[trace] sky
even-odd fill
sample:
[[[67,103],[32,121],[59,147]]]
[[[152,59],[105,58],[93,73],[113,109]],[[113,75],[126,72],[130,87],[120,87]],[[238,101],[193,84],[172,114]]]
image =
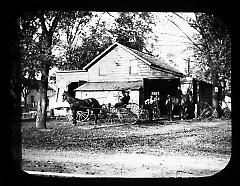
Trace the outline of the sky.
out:
[[[187,24],[188,23],[170,12],[152,12],[156,24],[153,28],[153,34],[158,37],[158,41],[146,41],[154,44],[154,49],[153,54],[166,60],[170,59],[168,57],[171,53],[171,58],[176,65],[177,68],[182,72],[184,72],[187,65],[186,60],[191,57],[193,51],[186,51],[186,49],[191,43],[188,38],[183,34],[185,33],[191,38],[197,32]],[[118,14],[115,12],[110,12],[111,16],[108,14],[102,14],[102,20],[107,21],[109,27],[114,21],[114,17]],[[195,19],[194,13],[188,12],[183,12],[185,13],[178,12],[178,14],[185,18]],[[178,27],[168,20],[168,18],[174,21],[178,26]]]
[[[159,55],[165,59],[166,60],[168,59],[167,55],[172,54],[172,59],[177,65],[178,69],[183,73],[185,69],[187,64],[186,63],[186,59],[190,58],[192,54],[190,50],[186,51],[187,47],[191,45],[191,43],[188,38],[184,35],[184,33],[191,37],[197,32],[192,28],[183,20],[179,18],[171,13],[156,13],[156,25],[153,31],[159,38],[158,42],[156,44],[156,51],[154,52],[159,52]],[[184,17],[188,17],[194,19],[194,13],[179,13]],[[178,26],[178,27],[171,22],[165,17],[171,16],[171,20],[175,20],[174,21]],[[180,26],[181,30],[178,28]]]
[[[149,44],[148,48],[152,42],[154,46],[153,54],[162,58],[168,61],[170,55],[172,60],[176,66],[173,66],[180,71],[184,73],[185,69],[187,66],[186,60],[191,57],[192,54],[190,50],[186,51],[186,47],[190,46],[190,42],[184,34],[184,33],[191,37],[197,32],[192,28],[183,20],[172,13],[165,13],[153,12],[154,18],[156,25],[152,27],[153,31],[153,35],[154,35],[158,38],[156,42],[150,39],[146,40]],[[106,21],[108,26],[111,27],[114,22],[114,17],[118,14],[115,12],[104,13],[100,12],[93,12],[93,14],[97,14],[102,16],[100,21]],[[181,13],[179,12],[178,14],[185,18],[190,18],[194,19],[194,13],[189,12]],[[178,26],[178,27],[168,20],[168,18],[174,21]],[[93,24],[97,22],[97,17],[93,20]],[[55,71],[57,69],[53,69],[50,73]],[[180,26],[181,30],[178,28]]]

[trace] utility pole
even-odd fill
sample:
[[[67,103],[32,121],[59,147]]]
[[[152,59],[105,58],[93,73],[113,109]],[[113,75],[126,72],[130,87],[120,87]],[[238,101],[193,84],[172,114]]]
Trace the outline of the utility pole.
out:
[[[186,58],[188,59],[184,59],[187,63],[187,69],[185,71],[187,74],[187,76],[190,76],[190,61],[191,63],[190,58]]]
[[[190,75],[190,58],[188,58],[187,65],[187,73],[189,77]]]

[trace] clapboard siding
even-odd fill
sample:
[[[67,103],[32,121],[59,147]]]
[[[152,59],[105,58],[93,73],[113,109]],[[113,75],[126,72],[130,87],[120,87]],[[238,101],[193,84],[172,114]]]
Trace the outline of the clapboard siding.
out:
[[[149,76],[149,73],[150,67],[139,59],[122,48],[118,46],[116,48],[111,51],[105,56],[101,59],[88,70],[88,80],[89,82],[110,81],[133,81],[142,80],[143,77]],[[130,67],[131,69],[131,74],[130,71]]]
[[[57,101],[60,102],[62,101],[61,96],[64,90],[66,90],[69,83],[74,82],[82,81],[91,82],[106,82],[108,83],[116,81],[120,81],[124,82],[131,81],[143,81],[144,78],[150,78],[173,77],[171,76],[179,77],[178,72],[172,70],[172,68],[165,68],[163,67],[167,65],[157,65],[156,60],[151,57],[141,54],[122,45],[117,43],[115,43],[94,59],[90,63],[84,67],[84,70],[70,71],[61,71],[57,72],[57,77],[58,95],[57,93],[58,98]],[[93,97],[99,100],[101,104],[105,104],[110,103],[115,104],[118,100],[117,95],[121,94],[121,90],[105,90],[101,91],[93,90],[88,91],[76,91],[76,97],[82,99],[90,97]],[[130,95],[131,99],[130,102],[138,103],[142,102],[143,96],[142,90],[141,88],[137,90],[131,90]],[[165,71],[172,71],[170,73]],[[161,69],[163,68],[166,70]]]
[[[167,72],[155,69],[156,68],[150,68],[149,74],[149,78],[164,77],[177,77],[175,76],[174,75],[174,74]]]
[[[119,102],[119,95],[121,95],[121,91],[118,90],[114,91],[111,90],[111,91],[76,91],[76,98],[83,99],[91,98],[92,97],[98,100],[98,101],[101,105],[104,104],[109,104],[113,105],[118,102]],[[132,91],[131,91],[129,95],[130,95],[130,103],[134,103],[139,104],[139,92],[138,90],[134,90]]]
[[[59,90],[56,96],[57,96],[56,100],[57,102],[62,101],[62,99],[61,97],[65,89],[66,91],[67,89],[67,87],[71,82],[86,81],[88,80],[88,76],[86,71],[78,70],[75,70],[71,71],[57,71],[56,76],[56,84]]]
[[[57,74],[56,80],[56,84],[59,86],[66,86],[70,83],[73,82],[77,82],[81,80],[82,81],[87,81],[88,79],[87,72],[85,71],[59,71],[55,74]]]

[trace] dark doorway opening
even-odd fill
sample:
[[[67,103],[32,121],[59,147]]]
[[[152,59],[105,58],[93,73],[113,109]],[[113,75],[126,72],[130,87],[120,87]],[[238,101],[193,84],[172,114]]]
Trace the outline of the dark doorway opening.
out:
[[[150,79],[146,78],[144,79],[143,88],[143,94],[144,100],[148,99],[150,96],[151,95],[157,95],[158,97],[159,103],[158,101],[158,106],[160,110],[163,115],[167,114],[166,107],[165,102],[166,104],[167,95],[176,96],[177,88],[179,85],[180,87],[180,78],[168,78]]]
[[[68,86],[68,91],[71,96],[75,97],[75,91],[74,90],[86,82],[87,81],[80,81],[76,82],[71,82]]]

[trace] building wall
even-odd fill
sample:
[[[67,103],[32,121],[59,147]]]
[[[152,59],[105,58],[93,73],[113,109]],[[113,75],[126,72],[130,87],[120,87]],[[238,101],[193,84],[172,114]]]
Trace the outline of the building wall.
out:
[[[77,91],[76,94],[76,98],[82,99],[93,98],[97,99],[101,105],[111,103],[111,105],[113,105],[118,102],[119,102],[119,96],[122,96],[122,94],[120,90],[115,90],[117,91]],[[129,93],[130,98],[130,102],[132,103],[136,103],[139,104],[139,91],[138,90],[134,90]]]
[[[37,103],[39,99],[40,95],[39,97],[39,91],[38,91],[35,89],[34,89],[28,94],[27,99],[28,108],[29,107],[37,107]],[[48,98],[50,98],[54,96],[55,96],[56,92],[53,90],[48,90],[47,93]],[[23,101],[24,101],[23,97],[22,100]]]
[[[170,73],[164,71],[158,70],[155,68],[150,68],[149,77],[149,78],[153,78],[166,77],[176,77],[176,76]]]
[[[78,82],[80,80],[85,81],[89,80],[87,78],[87,72],[85,71],[78,70],[74,71],[58,71],[56,74],[56,83],[58,87],[64,87],[65,85],[65,89],[67,85],[72,82]]]
[[[150,67],[146,64],[122,48],[118,46],[117,46],[105,56],[92,66],[88,71],[88,81],[91,82],[115,81],[133,81],[142,80],[143,77],[149,76],[149,73]]]
[[[58,72],[56,74],[56,82],[59,89],[58,100],[66,89],[66,86],[71,82],[76,82],[80,80],[91,82],[96,82],[119,81],[134,81],[143,80],[143,78],[147,78],[170,77],[174,75],[161,71],[151,67],[140,59],[123,48],[118,45],[89,68],[87,72],[80,71]],[[118,102],[116,95],[122,94],[117,91],[102,91],[88,92],[84,91],[84,92],[77,91],[75,97],[82,99],[93,97],[100,101],[100,104],[114,103]],[[139,90],[135,91],[131,91],[130,96],[133,102],[139,104]]]
[[[91,67],[89,68],[88,72],[88,80],[89,82],[110,81],[134,81],[141,80],[144,78],[168,77],[173,77],[174,75],[170,73],[162,71],[158,69],[151,67],[147,64],[135,56],[119,46],[115,48]]]
[[[86,71],[78,70],[74,70],[72,71],[57,71],[56,74],[56,80],[57,90],[58,88],[56,95],[56,102],[61,102],[62,100],[62,95],[65,90],[67,90],[67,86],[72,82],[78,82],[79,80],[83,81],[87,81],[88,79],[87,73]]]

